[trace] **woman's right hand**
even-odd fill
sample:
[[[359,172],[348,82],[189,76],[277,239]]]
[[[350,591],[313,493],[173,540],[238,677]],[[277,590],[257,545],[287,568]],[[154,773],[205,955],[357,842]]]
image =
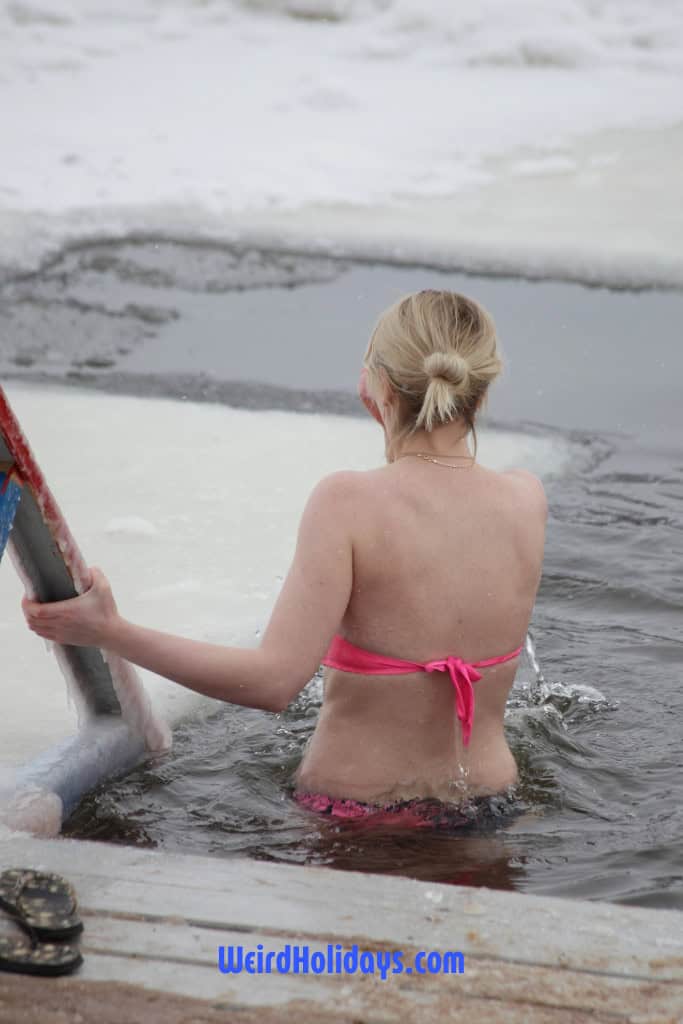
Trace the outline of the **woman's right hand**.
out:
[[[118,624],[118,611],[109,582],[100,568],[90,567],[91,587],[78,597],[56,602],[41,603],[23,597],[22,608],[29,628],[38,635],[59,644],[107,648]]]

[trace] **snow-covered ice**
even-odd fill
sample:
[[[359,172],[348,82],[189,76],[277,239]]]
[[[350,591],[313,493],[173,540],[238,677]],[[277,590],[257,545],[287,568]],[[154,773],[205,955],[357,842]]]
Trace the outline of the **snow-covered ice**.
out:
[[[2,132],[0,227],[3,265],[30,265],[65,239],[142,230],[228,239],[258,233],[264,237],[295,237],[299,244],[339,245],[403,254],[433,250],[458,263],[640,283],[683,283],[680,170],[683,153],[683,2],[679,0],[484,0],[472,6],[437,0],[185,0],[121,0],[105,5],[76,0],[6,0],[0,4],[0,128]]]

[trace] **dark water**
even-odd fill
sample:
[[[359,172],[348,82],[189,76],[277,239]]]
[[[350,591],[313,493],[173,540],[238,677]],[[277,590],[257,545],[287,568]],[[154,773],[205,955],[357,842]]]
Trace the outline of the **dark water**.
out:
[[[377,832],[352,823],[334,825],[295,807],[286,789],[315,720],[320,696],[316,680],[282,716],[230,707],[179,727],[173,752],[86,798],[67,826],[68,834],[223,856],[235,854],[541,893],[683,909],[683,349],[678,338],[683,296],[672,292],[619,292],[559,283],[476,277],[459,274],[148,240],[85,246],[65,252],[37,274],[0,285],[0,369],[4,376],[61,379],[82,387],[146,394],[171,394],[257,407],[359,411],[352,391],[370,326],[381,309],[401,294],[426,286],[456,288],[481,300],[496,316],[508,370],[491,397],[490,417],[498,423],[569,436],[585,453],[570,473],[547,481],[550,508],[544,577],[531,626],[543,677],[527,673],[510,700],[507,728],[521,771],[517,816],[491,826],[444,834]]]

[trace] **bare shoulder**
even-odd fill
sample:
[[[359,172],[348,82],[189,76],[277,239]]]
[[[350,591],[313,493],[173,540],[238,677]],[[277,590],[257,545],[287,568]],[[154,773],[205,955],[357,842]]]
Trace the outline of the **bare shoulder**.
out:
[[[321,557],[321,553],[330,549],[341,550],[350,549],[355,533],[356,524],[366,518],[360,510],[364,503],[362,495],[362,473],[350,471],[338,471],[323,477],[315,486],[309,496],[302,513],[298,531],[298,544],[307,550],[317,552],[317,557]]]
[[[363,478],[366,474],[356,471],[344,470],[334,472],[322,478],[315,486],[309,497],[304,515],[329,517],[333,516],[337,519],[356,508],[366,488]]]
[[[340,470],[329,474],[319,480],[311,494],[311,498],[323,503],[333,501],[345,500],[357,495],[363,490],[365,473],[351,470]]]
[[[524,468],[506,470],[503,475],[515,484],[524,496],[524,500],[533,505],[543,516],[547,518],[547,499],[543,483],[536,475]]]

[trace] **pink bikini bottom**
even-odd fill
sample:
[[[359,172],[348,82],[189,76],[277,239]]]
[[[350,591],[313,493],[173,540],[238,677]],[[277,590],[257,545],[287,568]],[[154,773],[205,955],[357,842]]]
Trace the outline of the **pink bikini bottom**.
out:
[[[515,802],[510,795],[489,796],[470,798],[465,804],[455,805],[428,798],[416,798],[384,805],[365,803],[350,799],[334,798],[320,793],[294,792],[294,799],[299,805],[311,811],[340,820],[363,820],[369,824],[398,826],[402,827],[455,828],[499,824],[502,817],[508,815],[515,806]]]

